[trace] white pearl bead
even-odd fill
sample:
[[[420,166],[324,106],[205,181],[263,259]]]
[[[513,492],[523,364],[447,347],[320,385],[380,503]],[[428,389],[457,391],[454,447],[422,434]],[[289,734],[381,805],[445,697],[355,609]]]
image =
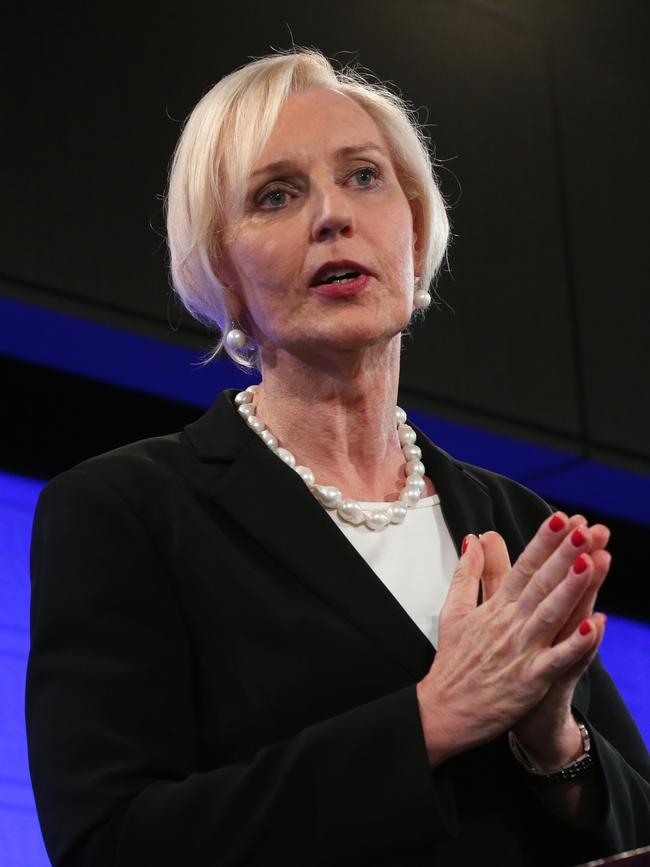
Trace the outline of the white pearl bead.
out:
[[[360,524],[364,519],[364,511],[356,500],[346,499],[339,503],[337,510],[338,514],[342,519],[351,524],[356,525]]]
[[[230,329],[226,335],[226,342],[229,348],[233,350],[243,349],[248,344],[248,339],[245,333],[239,329]]]
[[[278,442],[275,436],[267,429],[266,429],[261,432],[260,436],[267,446],[271,449],[277,448]]]
[[[425,309],[429,307],[431,303],[431,295],[425,290],[419,290],[414,293],[414,307],[418,309]]]
[[[262,421],[254,415],[249,415],[247,418],[247,422],[250,427],[254,431],[259,434],[264,430],[264,425]]]
[[[420,460],[415,459],[407,461],[406,466],[406,475],[415,475],[424,476],[425,472],[425,468],[423,463]]]
[[[319,501],[328,509],[336,508],[340,502],[342,498],[341,492],[336,487],[315,485],[312,489]]]
[[[285,448],[281,447],[278,448],[276,453],[281,460],[285,463],[292,468],[295,467],[296,460],[293,454]]]
[[[406,483],[405,487],[411,487],[416,488],[422,492],[425,488],[425,482],[422,476],[416,475],[409,475],[406,479]]]
[[[310,488],[314,485],[315,481],[315,477],[313,472],[310,468],[305,466],[300,465],[295,467],[296,471],[306,485]]]
[[[411,444],[406,444],[402,449],[403,455],[407,461],[412,460],[420,460],[422,455],[421,449],[417,445]]]
[[[404,504],[398,501],[392,503],[388,506],[386,511],[391,522],[395,524],[399,524],[403,522],[408,510]]]
[[[400,494],[400,501],[405,505],[411,508],[418,504],[421,495],[419,489],[409,486],[403,489]]]
[[[340,518],[354,525],[364,522],[367,527],[374,531],[383,529],[391,523],[398,524],[403,521],[409,508],[413,508],[418,502],[425,487],[424,477],[425,469],[421,461],[421,451],[415,443],[416,433],[406,422],[406,413],[399,407],[394,408],[399,439],[405,459],[406,482],[398,501],[388,504],[386,509],[381,509],[365,511],[357,501],[351,499],[343,500],[342,494],[336,487],[316,485],[314,473],[309,467],[297,466],[295,456],[287,449],[279,446],[276,438],[257,417],[252,402],[253,396],[258,389],[259,385],[252,385],[234,397],[238,412],[246,419],[247,423],[262,439],[269,448],[284,462],[295,470],[322,505],[328,509],[337,509]]]
[[[403,446],[409,444],[414,444],[416,440],[416,434],[414,430],[408,425],[404,424],[400,424],[398,431],[398,435],[400,443]]]
[[[380,510],[377,510],[366,513],[365,523],[368,528],[372,530],[380,530],[385,528],[390,523],[390,519],[386,511]]]

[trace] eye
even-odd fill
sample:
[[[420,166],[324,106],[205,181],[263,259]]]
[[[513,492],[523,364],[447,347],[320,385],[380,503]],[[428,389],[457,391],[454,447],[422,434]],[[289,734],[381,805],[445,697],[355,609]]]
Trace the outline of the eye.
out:
[[[287,198],[290,192],[284,188],[278,187],[268,189],[261,194],[257,200],[257,204],[261,209],[266,210],[280,209],[287,204]]]
[[[379,172],[377,168],[370,166],[365,166],[354,171],[350,176],[352,178],[357,178],[358,186],[363,187],[369,187],[373,185],[373,181],[378,180]]]

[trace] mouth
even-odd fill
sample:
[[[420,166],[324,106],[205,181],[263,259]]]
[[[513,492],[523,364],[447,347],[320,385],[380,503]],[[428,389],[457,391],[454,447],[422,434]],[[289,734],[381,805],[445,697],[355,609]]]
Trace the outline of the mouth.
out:
[[[309,284],[310,288],[323,289],[328,286],[333,289],[345,287],[352,288],[353,284],[360,284],[360,278],[373,276],[369,269],[359,263],[349,260],[339,260],[325,263],[314,273]],[[365,286],[367,279],[362,281]]]

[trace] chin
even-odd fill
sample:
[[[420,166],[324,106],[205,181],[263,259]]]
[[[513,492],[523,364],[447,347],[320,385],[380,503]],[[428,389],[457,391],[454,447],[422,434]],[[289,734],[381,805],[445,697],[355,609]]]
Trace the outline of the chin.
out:
[[[303,344],[303,348],[319,354],[324,351],[355,352],[372,347],[378,347],[383,344],[387,345],[400,335],[407,323],[387,326],[385,323],[383,327],[355,326],[350,323],[344,328],[334,329],[328,333],[322,333],[318,335],[310,335],[310,339]]]

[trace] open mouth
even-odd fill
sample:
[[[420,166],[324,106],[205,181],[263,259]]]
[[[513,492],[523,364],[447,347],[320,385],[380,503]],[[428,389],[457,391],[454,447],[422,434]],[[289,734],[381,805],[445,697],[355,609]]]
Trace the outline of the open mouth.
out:
[[[351,283],[363,276],[371,276],[369,271],[361,264],[348,260],[339,260],[325,263],[317,270],[313,276],[309,285],[313,287],[321,285],[329,285]]]
[[[333,274],[326,278],[319,281],[322,284],[328,284],[349,282],[359,277],[361,272],[357,271],[348,271],[342,274]]]

